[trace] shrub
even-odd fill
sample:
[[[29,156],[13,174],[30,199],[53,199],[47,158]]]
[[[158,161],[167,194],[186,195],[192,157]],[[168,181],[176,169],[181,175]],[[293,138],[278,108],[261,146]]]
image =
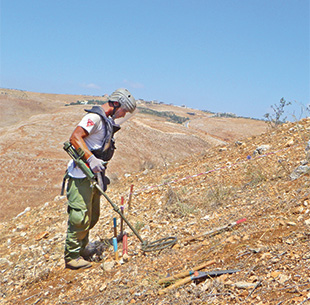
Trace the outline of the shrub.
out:
[[[284,98],[281,98],[279,105],[275,104],[271,106],[272,111],[273,109],[273,114],[267,113],[264,116],[267,121],[267,122],[271,128],[275,128],[282,124],[286,122],[287,117],[283,117],[283,116],[285,112],[284,108],[289,105],[291,105],[291,102],[287,102]]]

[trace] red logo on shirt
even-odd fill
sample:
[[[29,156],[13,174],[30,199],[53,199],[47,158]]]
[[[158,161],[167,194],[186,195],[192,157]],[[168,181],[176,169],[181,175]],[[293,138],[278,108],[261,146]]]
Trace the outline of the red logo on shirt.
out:
[[[93,126],[94,124],[94,123],[90,118],[89,120],[88,118],[87,125],[86,127]]]

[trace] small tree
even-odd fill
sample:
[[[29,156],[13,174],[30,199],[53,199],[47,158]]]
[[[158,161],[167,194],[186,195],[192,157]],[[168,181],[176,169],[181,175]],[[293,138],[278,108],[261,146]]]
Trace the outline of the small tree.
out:
[[[272,114],[268,113],[265,114],[264,117],[267,121],[271,128],[275,128],[280,125],[286,122],[287,117],[285,116],[284,118],[283,116],[285,112],[284,108],[289,105],[291,105],[291,102],[287,102],[284,98],[281,98],[279,105],[275,104],[271,106],[273,112]]]

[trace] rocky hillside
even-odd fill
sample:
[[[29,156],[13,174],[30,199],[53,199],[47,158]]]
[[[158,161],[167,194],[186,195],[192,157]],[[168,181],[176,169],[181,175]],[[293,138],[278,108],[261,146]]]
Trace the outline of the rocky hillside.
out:
[[[0,89],[0,149],[1,161],[0,190],[2,197],[0,204],[0,219],[7,220],[22,212],[25,208],[39,206],[59,195],[63,176],[69,158],[62,148],[64,142],[68,140],[73,130],[85,113],[84,108],[90,109],[92,105],[69,105],[78,101],[93,100],[104,100],[104,97],[36,93],[17,90]],[[138,104],[141,111],[122,125],[122,129],[116,135],[116,141],[117,150],[115,156],[108,166],[108,173],[113,183],[125,174],[142,171],[157,167],[163,166],[205,150],[216,145],[235,141],[247,136],[259,134],[266,130],[266,125],[263,121],[228,118],[217,118],[208,113],[183,107],[167,105]],[[159,115],[167,112],[179,118],[189,118],[183,125]],[[144,109],[152,110],[152,113],[145,113]]]
[[[142,252],[139,239],[125,226],[128,235],[128,260],[116,261],[112,246],[103,243],[101,261],[94,261],[92,268],[82,271],[64,270],[63,251],[67,218],[65,198],[57,197],[42,204],[25,210],[14,218],[1,223],[0,255],[1,285],[1,303],[6,304],[260,304],[309,304],[310,298],[309,260],[310,216],[309,168],[305,149],[309,140],[310,120],[305,119],[297,123],[286,124],[276,129],[229,144],[214,147],[176,162],[170,162],[164,166],[121,176],[106,193],[117,204],[121,204],[121,196],[125,197],[125,215],[144,240],[150,242],[169,237],[177,237],[177,242],[173,247],[153,252]],[[232,274],[203,278],[198,282],[190,280],[175,288],[163,290],[165,286],[172,287],[173,279],[165,284],[159,284],[160,279],[194,269],[201,264],[207,265],[202,271],[234,270]],[[91,233],[91,243],[113,237],[113,217],[117,216],[106,200],[102,198],[100,221]],[[128,205],[129,191],[132,184],[134,192],[130,211]],[[121,243],[119,243],[119,257],[122,258]]]

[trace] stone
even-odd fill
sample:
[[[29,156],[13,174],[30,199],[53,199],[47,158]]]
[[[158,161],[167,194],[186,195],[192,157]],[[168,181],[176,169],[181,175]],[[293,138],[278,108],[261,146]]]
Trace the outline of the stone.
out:
[[[100,292],[104,291],[106,289],[107,285],[105,282],[99,289]]]
[[[294,144],[294,140],[292,139],[291,139],[287,141],[285,145],[285,147],[289,147],[293,145]]]
[[[30,211],[31,209],[32,208],[28,207],[26,208],[25,209],[25,210],[17,215],[15,218],[15,219]]]
[[[253,154],[255,155],[257,154],[261,154],[266,151],[270,149],[270,145],[262,145],[258,147],[257,147],[254,152]]]
[[[284,274],[280,274],[278,279],[276,280],[280,283],[283,284],[290,279],[290,277]]]
[[[115,262],[113,261],[107,261],[101,264],[101,268],[106,271],[111,271],[115,265]]]
[[[35,236],[35,240],[38,241],[44,238],[47,238],[49,236],[49,232],[47,231],[39,233]]]
[[[306,174],[310,172],[310,166],[306,165],[303,165],[299,166],[295,169],[294,170],[290,175],[290,178],[293,180],[297,179],[303,175],[304,174]]]
[[[310,219],[306,219],[308,220],[305,220],[305,224],[308,226],[310,226]]]
[[[256,284],[254,283],[253,283],[242,281],[238,282],[237,282],[232,285],[236,287],[236,288],[243,289],[250,289],[254,288]]]

